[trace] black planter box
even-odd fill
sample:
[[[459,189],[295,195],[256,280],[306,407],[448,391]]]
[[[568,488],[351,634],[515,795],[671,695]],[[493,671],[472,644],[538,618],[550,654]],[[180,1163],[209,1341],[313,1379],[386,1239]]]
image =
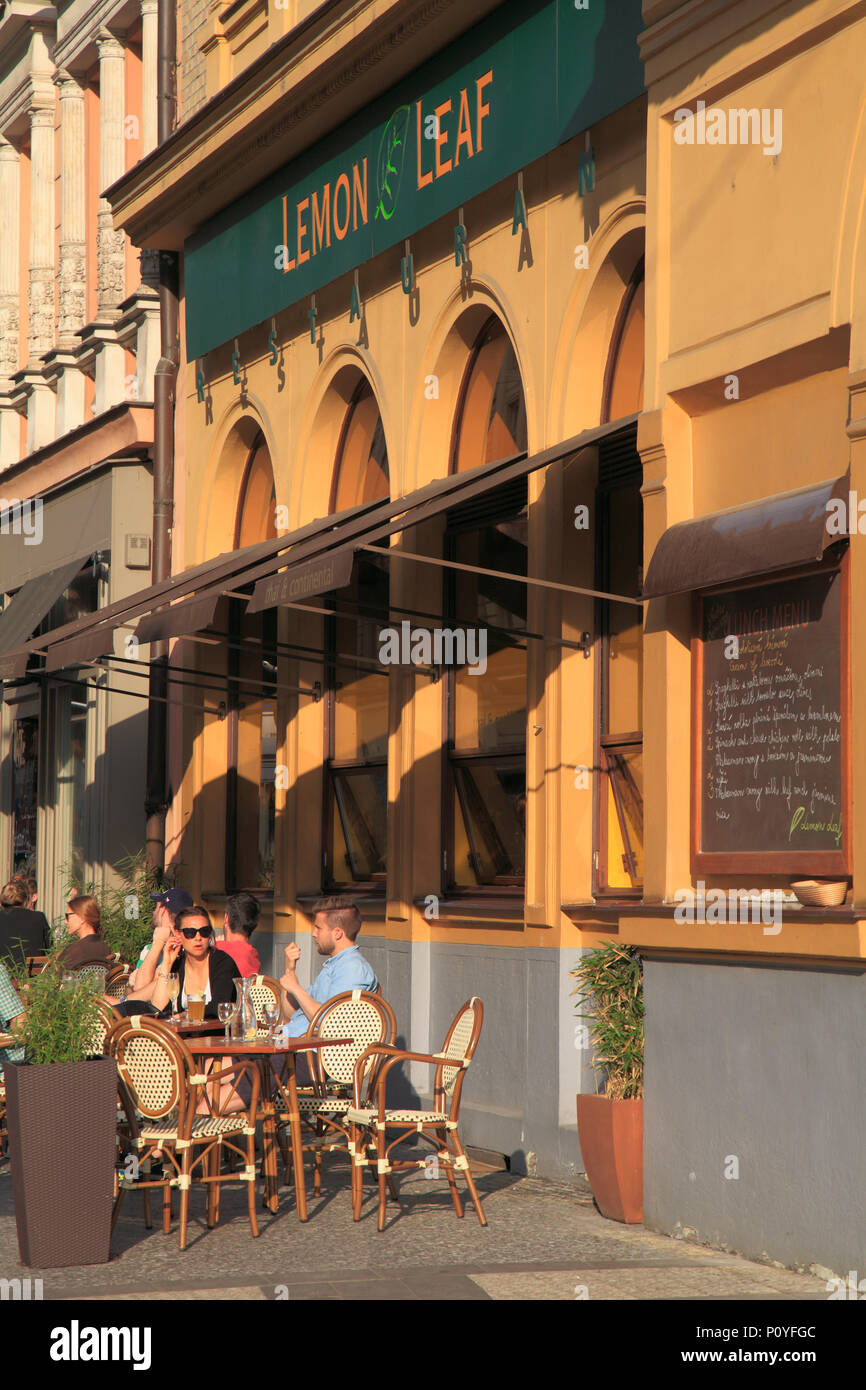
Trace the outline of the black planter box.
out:
[[[10,1163],[21,1262],[28,1267],[47,1268],[108,1262],[116,1155],[117,1072],[115,1059],[104,1057],[81,1062],[34,1065],[6,1063],[5,1069]]]

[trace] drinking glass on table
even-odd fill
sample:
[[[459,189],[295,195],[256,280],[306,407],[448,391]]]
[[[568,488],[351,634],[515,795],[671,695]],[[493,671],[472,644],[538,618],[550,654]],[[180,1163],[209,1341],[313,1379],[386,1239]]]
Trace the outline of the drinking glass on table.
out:
[[[225,1026],[225,1042],[230,1043],[230,1034],[229,1025],[236,1011],[236,1004],[232,1002],[218,1003],[217,1010],[219,1019]]]
[[[188,994],[188,1011],[190,1022],[201,1022],[204,1020],[205,1002],[205,997],[204,993],[198,993],[194,994]]]
[[[281,1020],[281,1008],[280,1001],[271,996],[264,1004],[263,1009],[265,1019],[268,1025],[269,1038],[273,1039],[275,1035],[277,1027]]]
[[[167,990],[171,1006],[171,1010],[173,1017],[177,1012],[177,1001],[180,991],[180,980],[178,976],[170,975],[167,985]]]

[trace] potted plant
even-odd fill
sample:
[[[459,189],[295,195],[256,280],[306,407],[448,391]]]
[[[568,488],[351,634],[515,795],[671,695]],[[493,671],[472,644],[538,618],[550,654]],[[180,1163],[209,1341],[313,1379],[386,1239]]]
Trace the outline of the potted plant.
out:
[[[41,1268],[107,1262],[109,1255],[116,1155],[117,1074],[114,1058],[90,1056],[94,1038],[99,1035],[98,988],[90,982],[64,980],[55,954],[44,972],[29,982],[24,1020],[19,1035],[25,1050],[23,1063],[6,1063],[7,1124],[15,1212],[21,1261],[27,1266]]]
[[[635,947],[611,941],[585,955],[571,973],[577,984],[573,992],[587,1008],[577,1016],[589,1020],[594,1051],[593,1066],[598,1080],[597,1065],[604,1067],[604,1092],[577,1096],[578,1135],[587,1176],[600,1212],[611,1219],[632,1223],[642,1222],[643,1170],[643,1078],[644,1014],[642,988],[642,962]]]

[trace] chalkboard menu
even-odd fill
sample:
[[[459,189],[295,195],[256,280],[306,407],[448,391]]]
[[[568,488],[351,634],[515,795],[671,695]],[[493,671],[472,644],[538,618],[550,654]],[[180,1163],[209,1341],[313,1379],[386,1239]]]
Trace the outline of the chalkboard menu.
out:
[[[847,735],[843,672],[842,577],[838,569],[702,597],[695,669],[695,696],[699,715],[695,791],[695,864],[698,869],[734,872],[752,865],[767,872],[847,873]]]

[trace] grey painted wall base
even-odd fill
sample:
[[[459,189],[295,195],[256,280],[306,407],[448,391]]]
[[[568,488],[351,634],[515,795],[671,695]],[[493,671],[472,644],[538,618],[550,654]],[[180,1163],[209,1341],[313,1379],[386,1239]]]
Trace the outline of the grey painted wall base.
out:
[[[845,1276],[852,1269],[866,1275],[866,1211],[861,1190],[866,1138],[866,975],[819,970],[647,961],[645,965],[646,1054],[645,1059],[645,1223],[655,1229],[732,1249],[750,1258],[775,1260],[797,1269],[816,1264]]]
[[[505,948],[460,944],[392,941],[362,932],[358,945],[379,976],[383,994],[396,1012],[399,1046],[426,1052],[439,1050],[458,1007],[475,994],[484,1004],[483,1032],[464,1087],[461,1108],[461,1134],[464,1144],[493,1150],[506,1156],[513,1171],[561,1179],[575,1178],[582,1170],[576,1131],[575,1097],[580,1088],[593,1090],[584,1033],[575,1019],[569,972],[582,953],[578,950]],[[395,1078],[393,1104],[428,1103],[433,1068],[414,1063],[408,1073]],[[280,933],[256,943],[266,972],[282,974],[283,948],[293,937]],[[305,984],[319,968],[308,937],[302,934],[300,976]],[[273,943],[273,956],[267,960],[269,941]]]

